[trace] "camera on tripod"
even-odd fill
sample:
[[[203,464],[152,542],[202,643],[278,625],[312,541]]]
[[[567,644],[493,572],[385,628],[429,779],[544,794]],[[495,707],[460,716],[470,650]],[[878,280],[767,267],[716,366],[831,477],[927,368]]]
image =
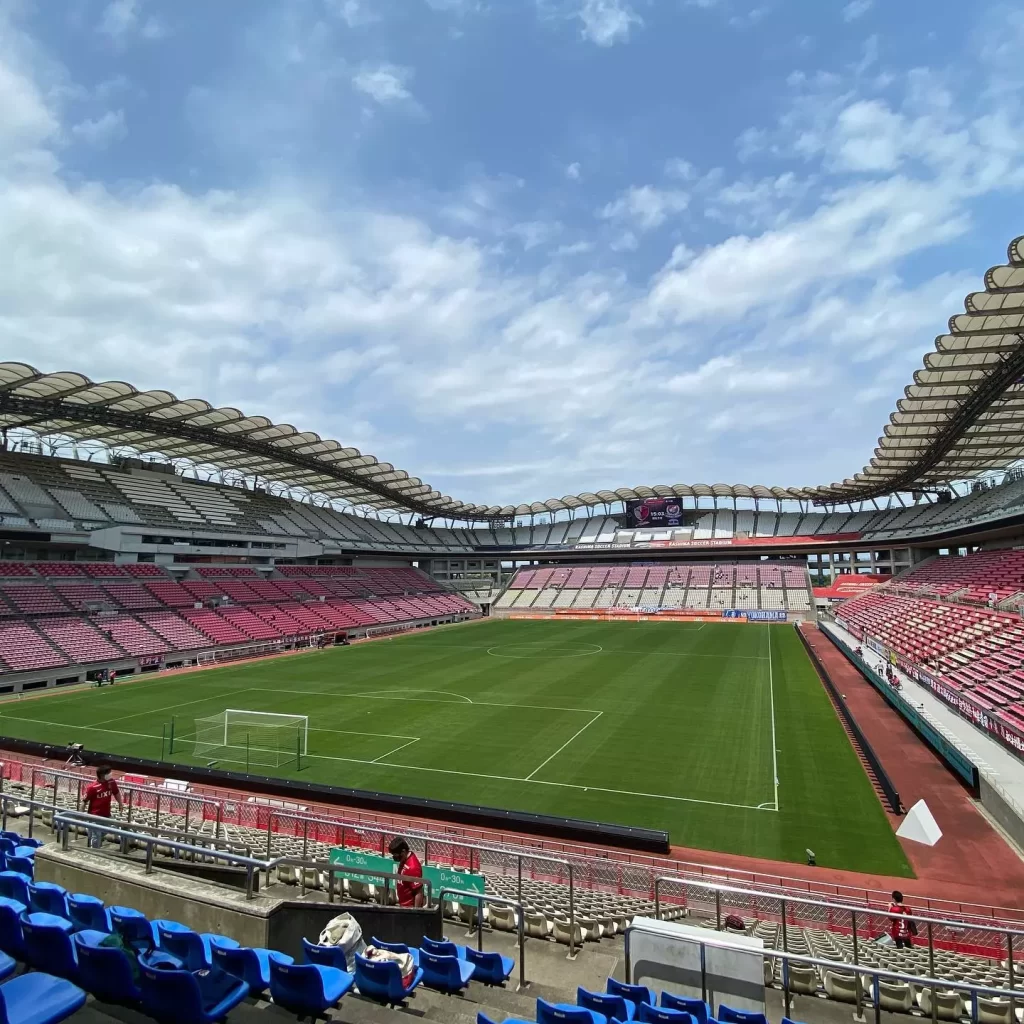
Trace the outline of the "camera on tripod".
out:
[[[66,766],[85,766],[84,753],[84,745],[80,743],[69,743],[67,746],[67,755]]]

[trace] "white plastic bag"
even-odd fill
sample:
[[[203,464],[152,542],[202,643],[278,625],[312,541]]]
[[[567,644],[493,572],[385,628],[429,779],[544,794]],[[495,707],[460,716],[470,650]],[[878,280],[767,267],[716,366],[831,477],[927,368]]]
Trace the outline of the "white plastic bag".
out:
[[[365,948],[360,924],[350,913],[342,913],[331,919],[319,935],[318,944],[322,946],[334,946],[341,947],[345,952],[348,969],[354,971],[355,963],[354,958],[356,954],[361,954]]]
[[[378,961],[392,961],[398,963],[404,984],[407,988],[415,972],[415,964],[410,954],[386,950],[371,945],[366,947],[364,955],[369,959]]]

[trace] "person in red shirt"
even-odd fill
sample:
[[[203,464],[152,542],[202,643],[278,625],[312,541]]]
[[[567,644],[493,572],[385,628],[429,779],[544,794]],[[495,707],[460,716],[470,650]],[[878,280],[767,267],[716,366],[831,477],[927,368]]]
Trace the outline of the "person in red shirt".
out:
[[[890,935],[897,948],[910,948],[913,944],[912,936],[916,929],[909,917],[910,910],[903,901],[903,894],[898,891],[892,891],[892,902],[889,908],[889,913],[894,916],[890,918]]]
[[[101,765],[96,770],[97,781],[91,784],[86,788],[84,796],[84,806],[87,813],[95,816],[109,818],[111,814],[111,800],[116,800],[120,808],[122,803],[118,785],[111,777],[111,770],[109,766]],[[101,845],[103,833],[100,829],[90,831],[90,847],[97,848]]]
[[[403,876],[409,876],[422,878],[423,874],[422,866],[416,855],[411,850],[406,840],[400,837],[395,837],[389,845],[389,852],[398,866],[398,875]],[[399,881],[396,887],[399,906],[408,908],[423,907],[425,903],[422,883]]]

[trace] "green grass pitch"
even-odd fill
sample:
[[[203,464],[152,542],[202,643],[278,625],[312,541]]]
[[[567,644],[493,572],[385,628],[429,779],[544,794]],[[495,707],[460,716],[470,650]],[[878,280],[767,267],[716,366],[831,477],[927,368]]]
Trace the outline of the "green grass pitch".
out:
[[[488,621],[325,651],[0,703],[0,733],[58,744],[79,740],[92,750],[159,759],[162,729],[175,717],[175,761],[206,764],[192,741],[195,720],[232,708],[309,715],[308,755],[298,765],[252,770],[310,781],[669,830],[676,845],[790,861],[804,861],[806,847],[815,850],[819,864],[866,872],[910,875],[908,862],[793,628],[785,625],[551,621]],[[244,752],[236,746],[218,761],[224,769],[245,770]]]

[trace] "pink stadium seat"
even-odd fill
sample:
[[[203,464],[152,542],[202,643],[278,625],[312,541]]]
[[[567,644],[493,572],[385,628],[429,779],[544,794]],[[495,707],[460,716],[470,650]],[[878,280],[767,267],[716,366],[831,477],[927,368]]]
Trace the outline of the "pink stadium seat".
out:
[[[173,649],[182,651],[206,648],[211,646],[208,636],[200,632],[176,613],[168,610],[159,611],[140,612],[138,618],[148,627],[169,643]]]
[[[84,664],[116,660],[125,656],[124,652],[84,619],[65,617],[46,617],[36,620],[37,629],[45,635],[75,663]]]
[[[119,614],[111,616],[106,616],[95,620],[96,627],[107,635],[130,655],[139,657],[156,655],[164,653],[171,649],[169,643],[163,639],[137,619],[128,614]]]
[[[68,660],[52,646],[37,632],[27,624],[22,622],[0,622],[0,657],[10,671],[26,671],[68,665]]]

